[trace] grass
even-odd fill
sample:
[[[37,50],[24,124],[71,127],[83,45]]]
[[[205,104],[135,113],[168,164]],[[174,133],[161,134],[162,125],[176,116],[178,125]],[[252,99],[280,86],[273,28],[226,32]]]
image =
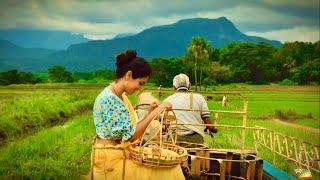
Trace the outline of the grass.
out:
[[[93,122],[91,119],[91,113],[80,116],[73,119],[64,125],[46,129],[27,138],[16,141],[0,149],[0,179],[45,179],[79,179],[80,175],[85,175],[89,172],[90,166],[90,162],[91,142],[94,135],[94,127]]]
[[[223,92],[229,92],[240,93],[245,96],[248,101],[248,116],[252,118],[261,118],[265,119],[275,117],[275,110],[286,110],[290,108],[293,111],[297,113],[298,119],[306,119],[305,117],[311,116],[315,121],[320,121],[320,107],[319,103],[320,95],[318,86],[290,86],[268,85],[253,85],[235,84],[223,86],[212,87],[205,93],[217,93],[222,92],[219,94],[213,94],[213,99],[207,102],[210,109],[223,110],[239,110],[243,108],[243,103],[239,96],[235,95],[227,95],[229,100],[229,106],[225,107],[221,107],[221,103]],[[167,91],[163,92],[160,99],[163,100],[173,92],[167,92],[168,91],[172,91],[172,88],[162,88]],[[158,97],[158,93],[153,92],[154,97]],[[193,86],[191,89],[192,90],[196,89]]]
[[[12,90],[4,89],[0,89],[0,145],[12,140],[15,138],[36,132],[44,128],[63,123],[69,118],[75,115],[92,109],[93,103],[97,92],[88,90],[73,90],[65,91],[57,89],[55,90],[41,91],[29,90],[24,88],[22,89],[16,89]]]
[[[0,87],[0,126],[8,130],[7,132],[14,134],[9,142],[0,147],[0,179],[78,179],[89,172],[91,145],[92,138],[95,133],[93,123],[91,109],[94,99],[105,85],[64,84],[60,85],[46,84],[44,85],[18,85],[6,87]],[[269,119],[275,117],[275,110],[291,109],[298,114],[294,123],[319,129],[319,87],[293,86],[288,87],[278,86],[261,86],[237,84],[213,88],[217,92],[240,92],[246,96],[249,102],[247,126],[260,126],[317,144],[320,142],[319,136],[311,132],[298,130],[275,122]],[[214,139],[206,138],[206,142],[210,147],[219,148],[232,148],[239,149],[241,145],[241,130],[229,128],[220,128]],[[208,102],[210,108],[224,110],[234,110],[242,107],[242,102],[233,97],[229,96],[230,104],[226,107],[221,107],[221,93]],[[217,124],[234,125],[241,125],[243,120],[234,116],[220,115]],[[293,169],[298,167],[282,158],[277,156],[275,165],[293,174]],[[259,147],[259,154],[266,160],[272,163],[272,155],[269,150]],[[246,143],[247,148],[253,149],[254,145],[252,130],[247,130]],[[26,129],[26,124],[34,125],[23,133],[15,128],[20,127]],[[135,106],[137,102],[135,94],[128,96]],[[84,115],[73,117],[79,113],[85,111]],[[164,93],[162,99],[170,93]],[[50,120],[55,121],[50,126]]]
[[[319,120],[311,119],[297,119],[296,118],[295,123],[303,126],[306,126],[319,129],[320,125],[320,121]]]

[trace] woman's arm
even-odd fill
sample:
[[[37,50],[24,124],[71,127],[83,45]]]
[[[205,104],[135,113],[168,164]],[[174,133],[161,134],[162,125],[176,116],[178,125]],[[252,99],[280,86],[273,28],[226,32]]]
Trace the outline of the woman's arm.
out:
[[[163,103],[160,105],[152,111],[142,120],[137,123],[136,130],[134,134],[129,140],[131,142],[133,142],[142,136],[145,130],[154,117],[158,114],[165,109],[167,110],[171,110],[172,109],[172,105],[169,103]]]

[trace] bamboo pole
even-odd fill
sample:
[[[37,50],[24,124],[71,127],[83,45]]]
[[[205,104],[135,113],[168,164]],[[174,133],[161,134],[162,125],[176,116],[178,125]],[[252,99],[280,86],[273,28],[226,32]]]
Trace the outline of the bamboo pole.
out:
[[[293,146],[294,150],[294,153],[296,160],[300,162],[299,159],[299,158],[296,145],[296,141],[292,139],[293,140],[293,144],[294,148]]]
[[[312,148],[314,151],[316,158],[319,160],[319,155],[318,150],[316,146],[313,146]],[[318,164],[318,168],[320,168],[320,161],[319,161],[316,163]]]
[[[274,136],[274,132],[272,131],[270,131],[270,143],[272,151],[273,164],[275,164],[275,154],[276,156],[275,151],[275,147]]]
[[[219,159],[218,161],[220,166],[220,180],[225,180],[226,179],[225,176],[226,164],[224,160]]]
[[[254,148],[256,152],[258,152],[257,147],[257,143],[258,139],[257,141],[259,130],[255,130],[253,131],[254,143]]]
[[[287,137],[284,137],[285,144],[286,152],[287,157],[291,158],[290,157],[288,145]]]
[[[303,167],[307,167],[305,164],[301,162],[296,159],[290,157],[286,157],[286,156],[277,152],[274,152],[277,154],[283,157],[285,157],[290,160],[298,164],[300,168],[302,165]],[[316,172],[320,173],[320,170],[312,167],[309,168],[313,170]],[[272,151],[273,150],[269,147],[266,146],[264,147]],[[259,142],[258,143],[264,146],[264,144]]]
[[[244,105],[243,114],[244,112],[243,117],[243,121],[242,125],[244,128],[242,130],[242,148],[240,149],[244,150],[246,146],[246,141],[245,143],[246,139],[246,128],[245,128],[247,125],[247,114],[248,102],[246,101],[244,101]]]
[[[309,162],[310,162],[308,155],[308,152],[304,143],[300,144],[302,145],[303,151],[305,155],[305,160],[308,166],[309,166]]]

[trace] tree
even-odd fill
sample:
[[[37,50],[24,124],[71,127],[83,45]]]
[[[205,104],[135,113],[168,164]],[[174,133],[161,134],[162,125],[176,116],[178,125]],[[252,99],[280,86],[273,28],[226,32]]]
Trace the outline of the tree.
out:
[[[297,42],[288,42],[284,43],[280,49],[276,52],[274,58],[277,63],[278,69],[275,73],[277,75],[277,79],[279,80],[288,79],[294,80],[296,82],[304,84],[306,83],[306,78],[301,79],[304,75],[303,74],[307,75],[306,74],[306,72],[303,72],[306,67],[300,67],[303,66],[311,66],[305,64],[311,61],[312,61],[316,63],[320,58],[320,41],[313,43],[299,42],[295,41]]]
[[[269,77],[268,76],[270,71],[268,70],[272,67],[270,65],[273,61],[273,54],[276,49],[272,46],[265,43],[257,43],[259,44],[251,43],[241,43],[237,44],[235,43],[231,43],[220,51],[220,63],[223,65],[230,65],[231,69],[233,72],[235,81],[240,82],[247,82],[262,83],[268,81]]]
[[[48,69],[48,76],[49,82],[57,83],[66,82],[73,82],[74,79],[73,78],[70,72],[66,71],[64,67],[58,66],[54,66]]]
[[[115,76],[115,72],[112,70],[97,70],[93,72],[92,75],[95,78],[107,80],[113,80]]]
[[[209,71],[210,72],[207,77],[210,79],[212,84],[223,83],[227,83],[231,81],[233,74],[229,67],[227,66],[221,66],[219,62],[212,62],[210,66],[208,67],[210,68]]]
[[[316,59],[312,61],[308,61],[294,71],[292,79],[299,84],[311,84],[312,81],[315,81],[319,82],[320,73],[319,71],[320,63],[320,59]]]
[[[15,70],[10,70],[6,72],[2,72],[0,75],[0,84],[3,85],[15,84],[19,84],[20,82],[19,73],[18,75],[18,70],[14,69]]]
[[[189,45],[188,46],[187,53],[187,57],[191,57],[193,62],[194,62],[194,77],[196,88],[196,92],[197,90],[198,84],[197,73],[197,69],[199,63],[200,65],[200,87],[201,85],[202,75],[203,67],[205,67],[209,62],[209,58],[210,56],[214,51],[211,45],[208,41],[203,38],[199,37],[193,37]]]
[[[19,72],[18,75],[19,75],[20,83],[25,84],[35,84],[42,81],[41,80],[40,78],[36,78],[32,73],[28,72]]]
[[[157,86],[161,85],[167,87],[173,86],[172,85],[172,80],[174,77],[176,75],[180,73],[186,73],[186,68],[184,64],[181,59],[177,58],[155,58],[150,61],[150,64],[153,70],[151,81],[155,83]]]

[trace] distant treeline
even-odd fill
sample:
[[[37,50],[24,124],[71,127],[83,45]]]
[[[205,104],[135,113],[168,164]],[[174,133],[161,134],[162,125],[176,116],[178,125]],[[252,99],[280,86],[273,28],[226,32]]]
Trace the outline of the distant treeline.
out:
[[[48,83],[70,83],[74,82],[79,83],[103,83],[107,81],[112,80],[114,76],[114,70],[97,70],[93,72],[76,72],[72,73],[68,71],[63,67],[59,66],[54,66],[49,68],[47,72],[34,73],[28,72],[19,72],[16,70],[10,70],[6,72],[0,72],[0,85],[19,84],[25,84]]]
[[[275,82],[289,85],[292,84],[297,84],[301,85],[314,83],[319,85],[320,75],[319,71],[320,63],[320,41],[315,43],[299,42],[290,42],[284,43],[279,49],[273,46],[265,43],[231,43],[226,47],[218,49],[211,46],[210,42],[200,37],[194,37],[188,45],[186,53],[182,57],[168,58],[153,58],[150,63],[153,68],[153,74],[151,79],[156,85],[171,86],[173,77],[177,74],[182,73],[188,74],[193,85],[212,85],[232,83],[243,83],[266,84],[271,82]],[[0,73],[0,84],[3,85],[27,83],[32,83],[30,84],[51,82],[56,83],[62,82],[95,83],[103,83],[114,78],[114,70],[99,70],[92,72],[76,72],[72,73],[60,66],[50,67],[47,72],[40,73],[20,72],[16,70],[11,70]]]
[[[297,84],[301,85],[314,83],[319,85],[320,72],[319,74],[320,60],[320,41],[315,43],[297,42],[290,42],[284,43],[279,49],[265,43],[231,43],[226,47],[218,49],[214,48],[207,40],[199,37],[194,37],[188,45],[186,54],[179,58],[155,58],[150,62],[154,70],[152,80],[157,85],[172,86],[171,80],[177,74],[182,72],[189,75],[193,85],[211,85],[231,83],[243,83],[266,84],[272,82],[282,83],[288,85],[293,84]]]

